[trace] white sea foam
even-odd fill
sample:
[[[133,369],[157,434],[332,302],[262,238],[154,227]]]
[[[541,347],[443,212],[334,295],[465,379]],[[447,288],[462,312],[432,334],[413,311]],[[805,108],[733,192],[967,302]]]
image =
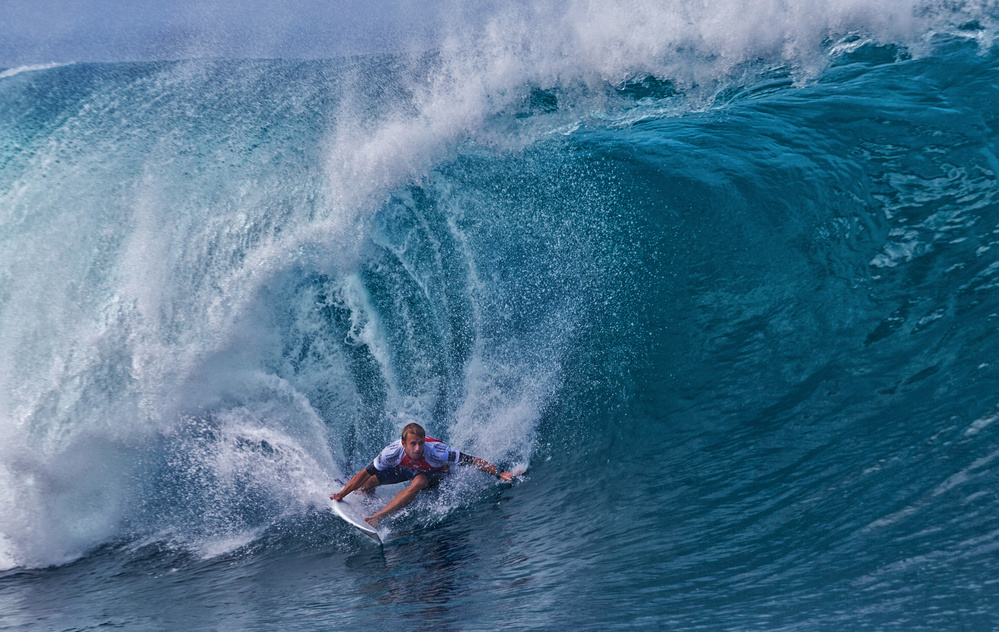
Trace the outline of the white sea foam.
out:
[[[0,79],[11,77],[24,73],[46,70],[63,66],[70,65],[63,63],[48,63],[44,64],[28,65],[10,68],[0,72]]]
[[[999,420],[999,413],[994,413],[982,417],[974,421],[964,432],[964,436],[968,437],[976,435],[988,426]]]

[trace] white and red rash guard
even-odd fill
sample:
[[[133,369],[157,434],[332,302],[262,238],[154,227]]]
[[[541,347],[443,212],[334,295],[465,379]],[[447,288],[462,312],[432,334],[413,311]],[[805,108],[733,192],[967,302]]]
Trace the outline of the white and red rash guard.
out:
[[[380,454],[374,459],[373,465],[379,471],[384,471],[397,466],[420,471],[446,471],[452,464],[457,463],[460,457],[460,453],[452,449],[446,444],[428,436],[425,440],[423,459],[419,461],[414,461],[407,456],[401,439],[395,441],[382,450]]]

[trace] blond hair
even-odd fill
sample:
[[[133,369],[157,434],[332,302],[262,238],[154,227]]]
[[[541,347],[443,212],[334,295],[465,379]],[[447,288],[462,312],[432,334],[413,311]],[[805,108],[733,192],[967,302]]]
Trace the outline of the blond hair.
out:
[[[425,438],[426,434],[425,430],[417,423],[409,423],[404,427],[402,431],[401,436],[403,442],[405,444],[407,435],[411,433],[415,434],[421,438]]]

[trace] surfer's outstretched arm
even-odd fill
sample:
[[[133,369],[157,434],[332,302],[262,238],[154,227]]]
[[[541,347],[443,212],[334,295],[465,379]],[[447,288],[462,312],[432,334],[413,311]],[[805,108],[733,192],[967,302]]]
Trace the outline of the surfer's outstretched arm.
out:
[[[411,503],[421,491],[430,486],[430,482],[427,476],[421,473],[417,475],[413,478],[408,486],[401,491],[382,509],[371,516],[364,519],[376,529],[380,522],[390,514],[395,512],[405,507]]]
[[[469,465],[475,467],[481,471],[490,475],[495,476],[505,481],[510,482],[515,477],[523,474],[523,471],[513,472],[501,472],[498,467],[483,459],[462,453],[459,455],[459,464],[464,465]]]
[[[361,470],[351,478],[341,491],[335,494],[331,494],[330,498],[337,501],[341,501],[350,493],[360,488],[369,488],[375,486],[369,484],[372,477],[367,468]],[[377,485],[377,477],[374,477],[376,482]]]

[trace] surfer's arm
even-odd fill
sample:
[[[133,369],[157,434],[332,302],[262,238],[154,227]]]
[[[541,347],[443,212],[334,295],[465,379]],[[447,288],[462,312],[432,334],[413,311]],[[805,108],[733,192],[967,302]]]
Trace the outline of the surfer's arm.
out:
[[[361,470],[351,478],[341,491],[330,496],[330,498],[337,501],[341,501],[350,493],[364,486],[368,481],[371,476],[375,476],[369,471],[373,469],[373,465],[369,464],[366,468]]]
[[[458,460],[459,465],[472,466],[487,474],[497,477],[508,482],[520,473],[501,472],[498,467],[483,459],[466,454],[460,453]]]

